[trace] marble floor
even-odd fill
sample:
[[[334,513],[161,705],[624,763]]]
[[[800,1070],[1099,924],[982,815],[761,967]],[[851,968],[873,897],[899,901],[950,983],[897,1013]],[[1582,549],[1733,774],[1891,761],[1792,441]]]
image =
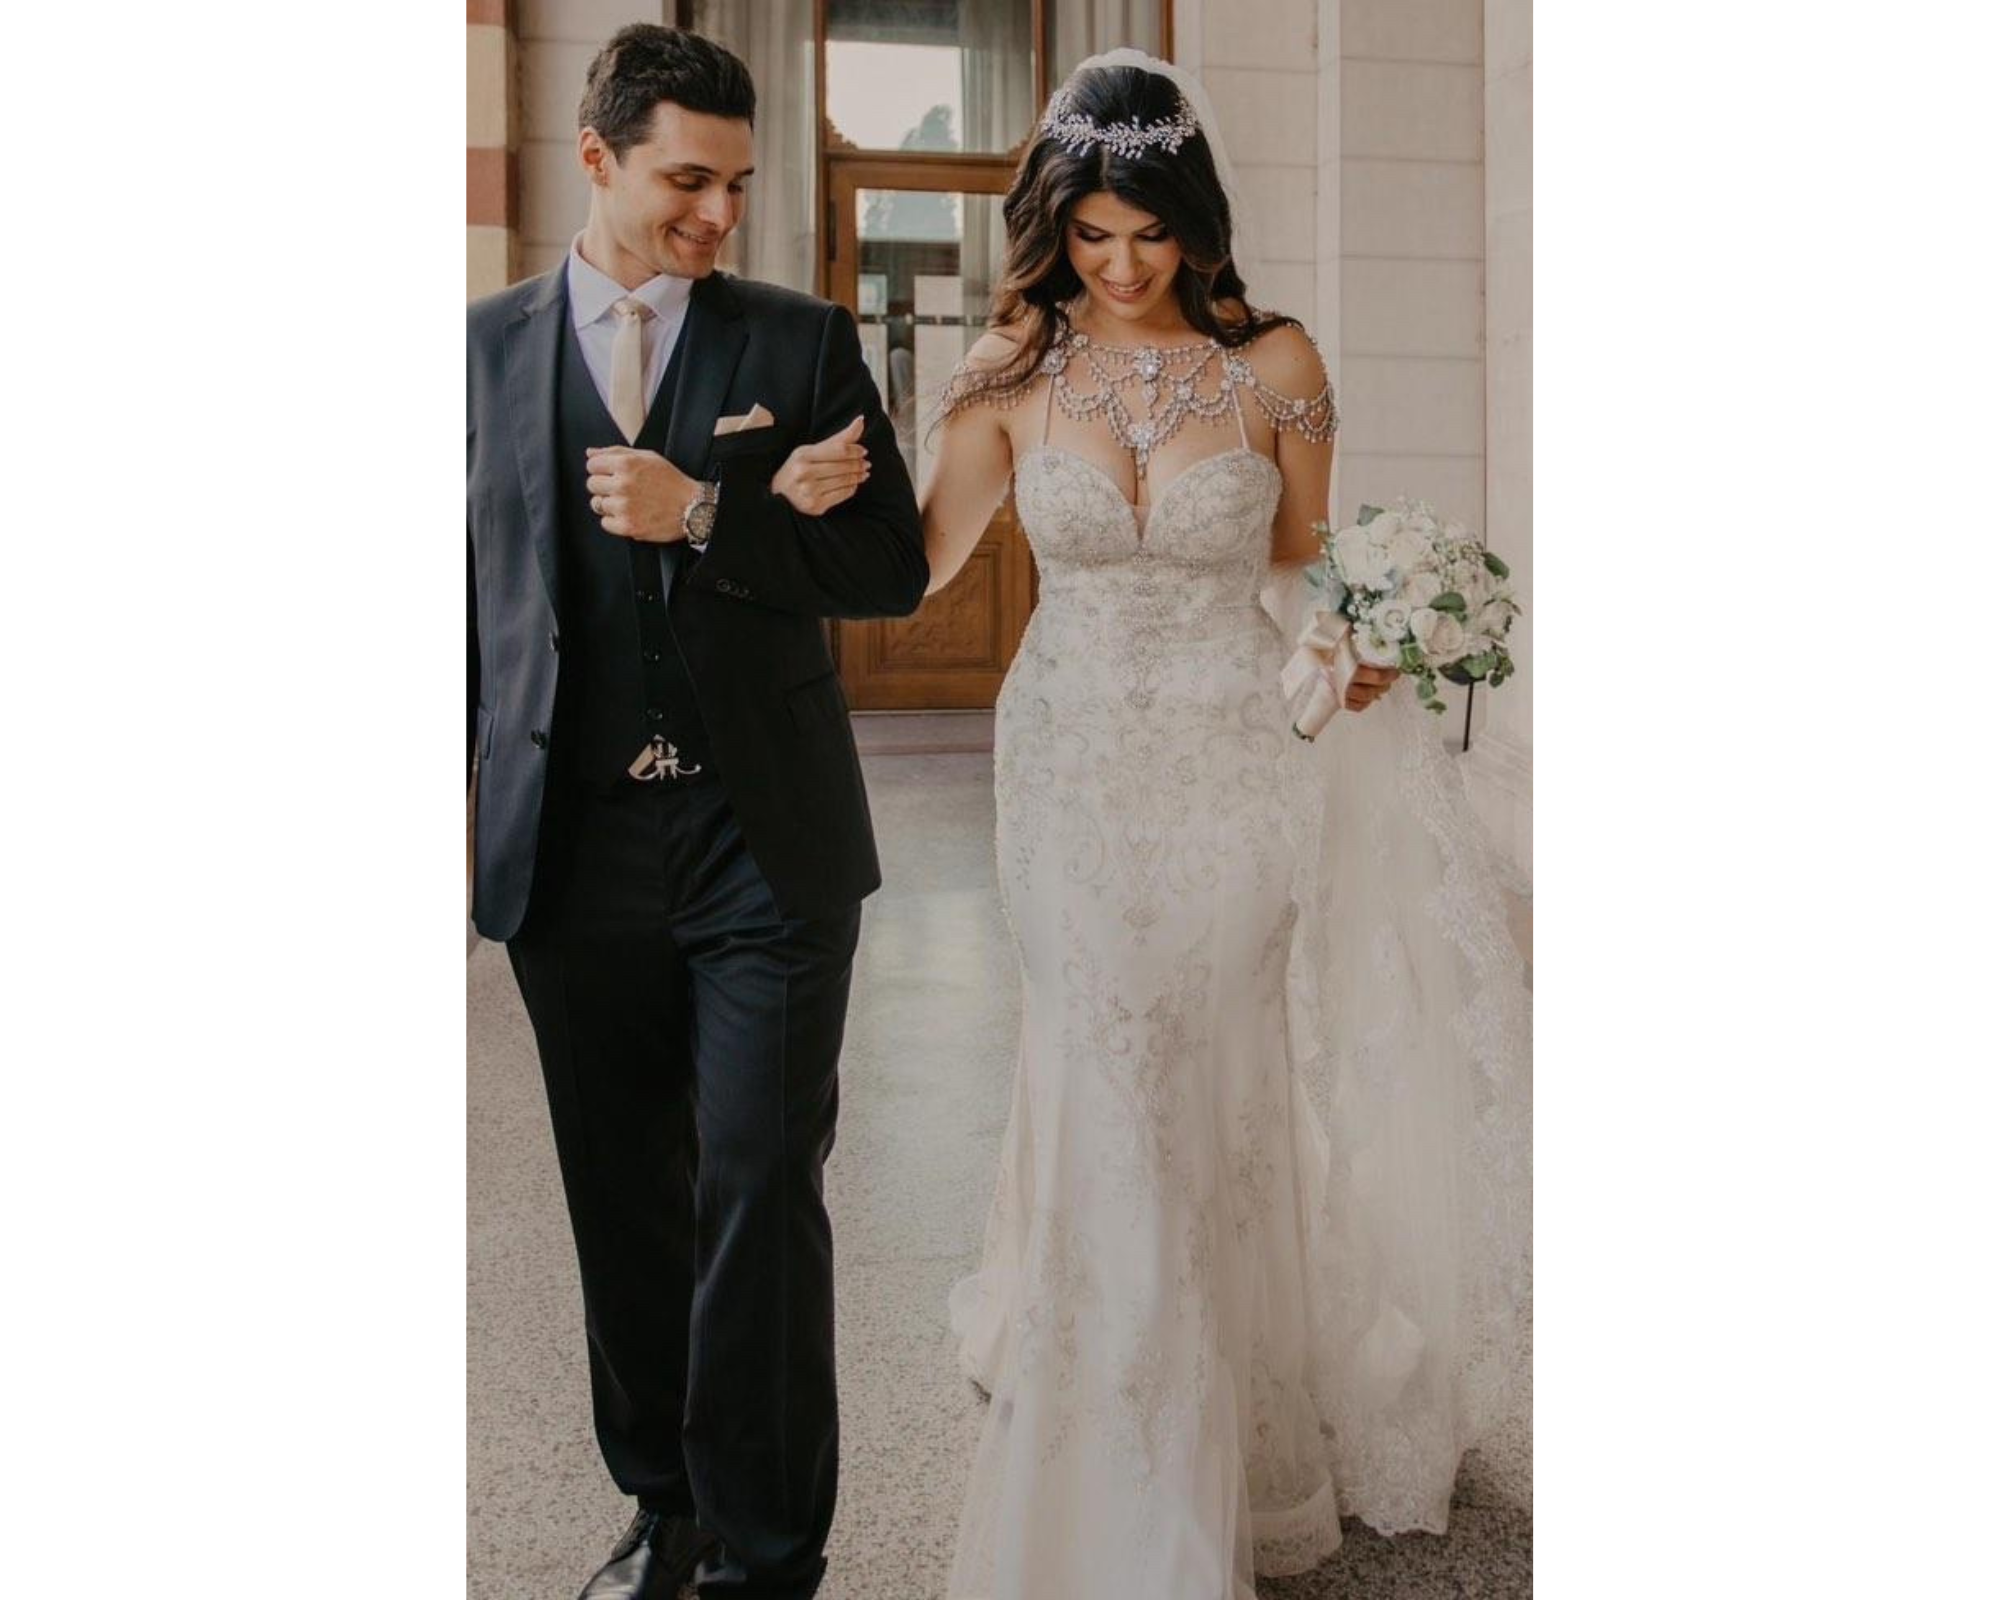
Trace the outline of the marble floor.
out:
[[[843,1067],[841,1130],[826,1176],[838,1250],[838,1332],[842,1412],[841,1491],[821,1600],[935,1600],[942,1592],[964,1477],[980,1422],[980,1400],[959,1375],[943,1312],[948,1288],[974,1262],[1009,1095],[1018,979],[993,885],[990,718],[925,716],[856,719],[887,882],[866,908]],[[481,943],[468,956],[468,1600],[568,1600],[625,1525],[629,1509],[605,1476],[591,1436],[575,1270],[531,1039],[502,948]],[[1529,1422],[1525,1412],[1462,1469],[1449,1537],[1381,1538],[1351,1522],[1342,1551],[1311,1577],[1260,1583],[1262,1600],[1419,1600],[1531,1593]]]

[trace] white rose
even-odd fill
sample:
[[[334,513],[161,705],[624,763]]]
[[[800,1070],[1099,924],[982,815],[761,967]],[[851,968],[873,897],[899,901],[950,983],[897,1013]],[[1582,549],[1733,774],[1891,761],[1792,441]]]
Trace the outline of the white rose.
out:
[[[1390,569],[1385,551],[1369,536],[1369,530],[1351,526],[1337,535],[1334,543],[1335,553],[1342,573],[1351,587],[1379,589],[1385,586]]]
[[[1383,639],[1372,625],[1365,625],[1355,630],[1352,636],[1356,657],[1364,663],[1373,666],[1396,666],[1400,658],[1400,640],[1393,642]]]
[[[1512,616],[1512,609],[1498,597],[1481,607],[1477,617],[1477,627],[1480,633],[1496,641],[1504,638]]]
[[[1443,665],[1457,659],[1464,644],[1464,628],[1455,616],[1425,607],[1412,611],[1410,622],[1412,632],[1429,660],[1435,665]]]
[[[1412,608],[1429,606],[1444,590],[1444,582],[1433,569],[1421,568],[1407,576],[1400,595]]]
[[[1475,611],[1484,605],[1492,595],[1493,579],[1480,560],[1462,567],[1455,577],[1455,586],[1467,603],[1468,613]]]
[[[1390,565],[1398,572],[1408,573],[1422,561],[1428,552],[1428,544],[1418,531],[1400,523],[1385,542]]]
[[[1370,624],[1384,640],[1400,641],[1409,634],[1412,607],[1407,600],[1397,597],[1385,599],[1376,606],[1370,618]]]

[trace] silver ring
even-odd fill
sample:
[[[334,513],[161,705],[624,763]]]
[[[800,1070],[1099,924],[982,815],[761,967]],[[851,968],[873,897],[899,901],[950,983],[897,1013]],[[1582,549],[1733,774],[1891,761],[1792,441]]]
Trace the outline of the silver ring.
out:
[[[603,510],[602,500],[600,496],[592,495],[590,502],[593,513],[601,515]]]

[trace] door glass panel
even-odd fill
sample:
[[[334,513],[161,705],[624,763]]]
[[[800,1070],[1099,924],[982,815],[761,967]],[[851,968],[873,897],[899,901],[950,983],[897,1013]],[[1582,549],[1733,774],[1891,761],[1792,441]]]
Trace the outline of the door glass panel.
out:
[[[826,0],[827,115],[839,136],[860,149],[1006,153],[1026,138],[1034,113],[1032,14],[1030,0]]]
[[[936,440],[929,437],[938,395],[965,352],[985,328],[1005,246],[1000,195],[882,189],[856,191],[857,309],[864,355],[882,393],[913,481],[921,488],[927,479]]]

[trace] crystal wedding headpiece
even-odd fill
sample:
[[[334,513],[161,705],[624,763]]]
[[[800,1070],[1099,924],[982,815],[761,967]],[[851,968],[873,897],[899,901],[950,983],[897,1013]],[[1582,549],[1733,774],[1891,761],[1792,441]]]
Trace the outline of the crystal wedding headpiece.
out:
[[[1073,155],[1084,154],[1093,144],[1103,144],[1120,156],[1131,160],[1154,146],[1175,154],[1183,142],[1201,131],[1200,123],[1185,96],[1178,96],[1175,115],[1141,126],[1136,115],[1128,122],[1101,124],[1074,107],[1072,94],[1066,84],[1052,96],[1039,128]]]

